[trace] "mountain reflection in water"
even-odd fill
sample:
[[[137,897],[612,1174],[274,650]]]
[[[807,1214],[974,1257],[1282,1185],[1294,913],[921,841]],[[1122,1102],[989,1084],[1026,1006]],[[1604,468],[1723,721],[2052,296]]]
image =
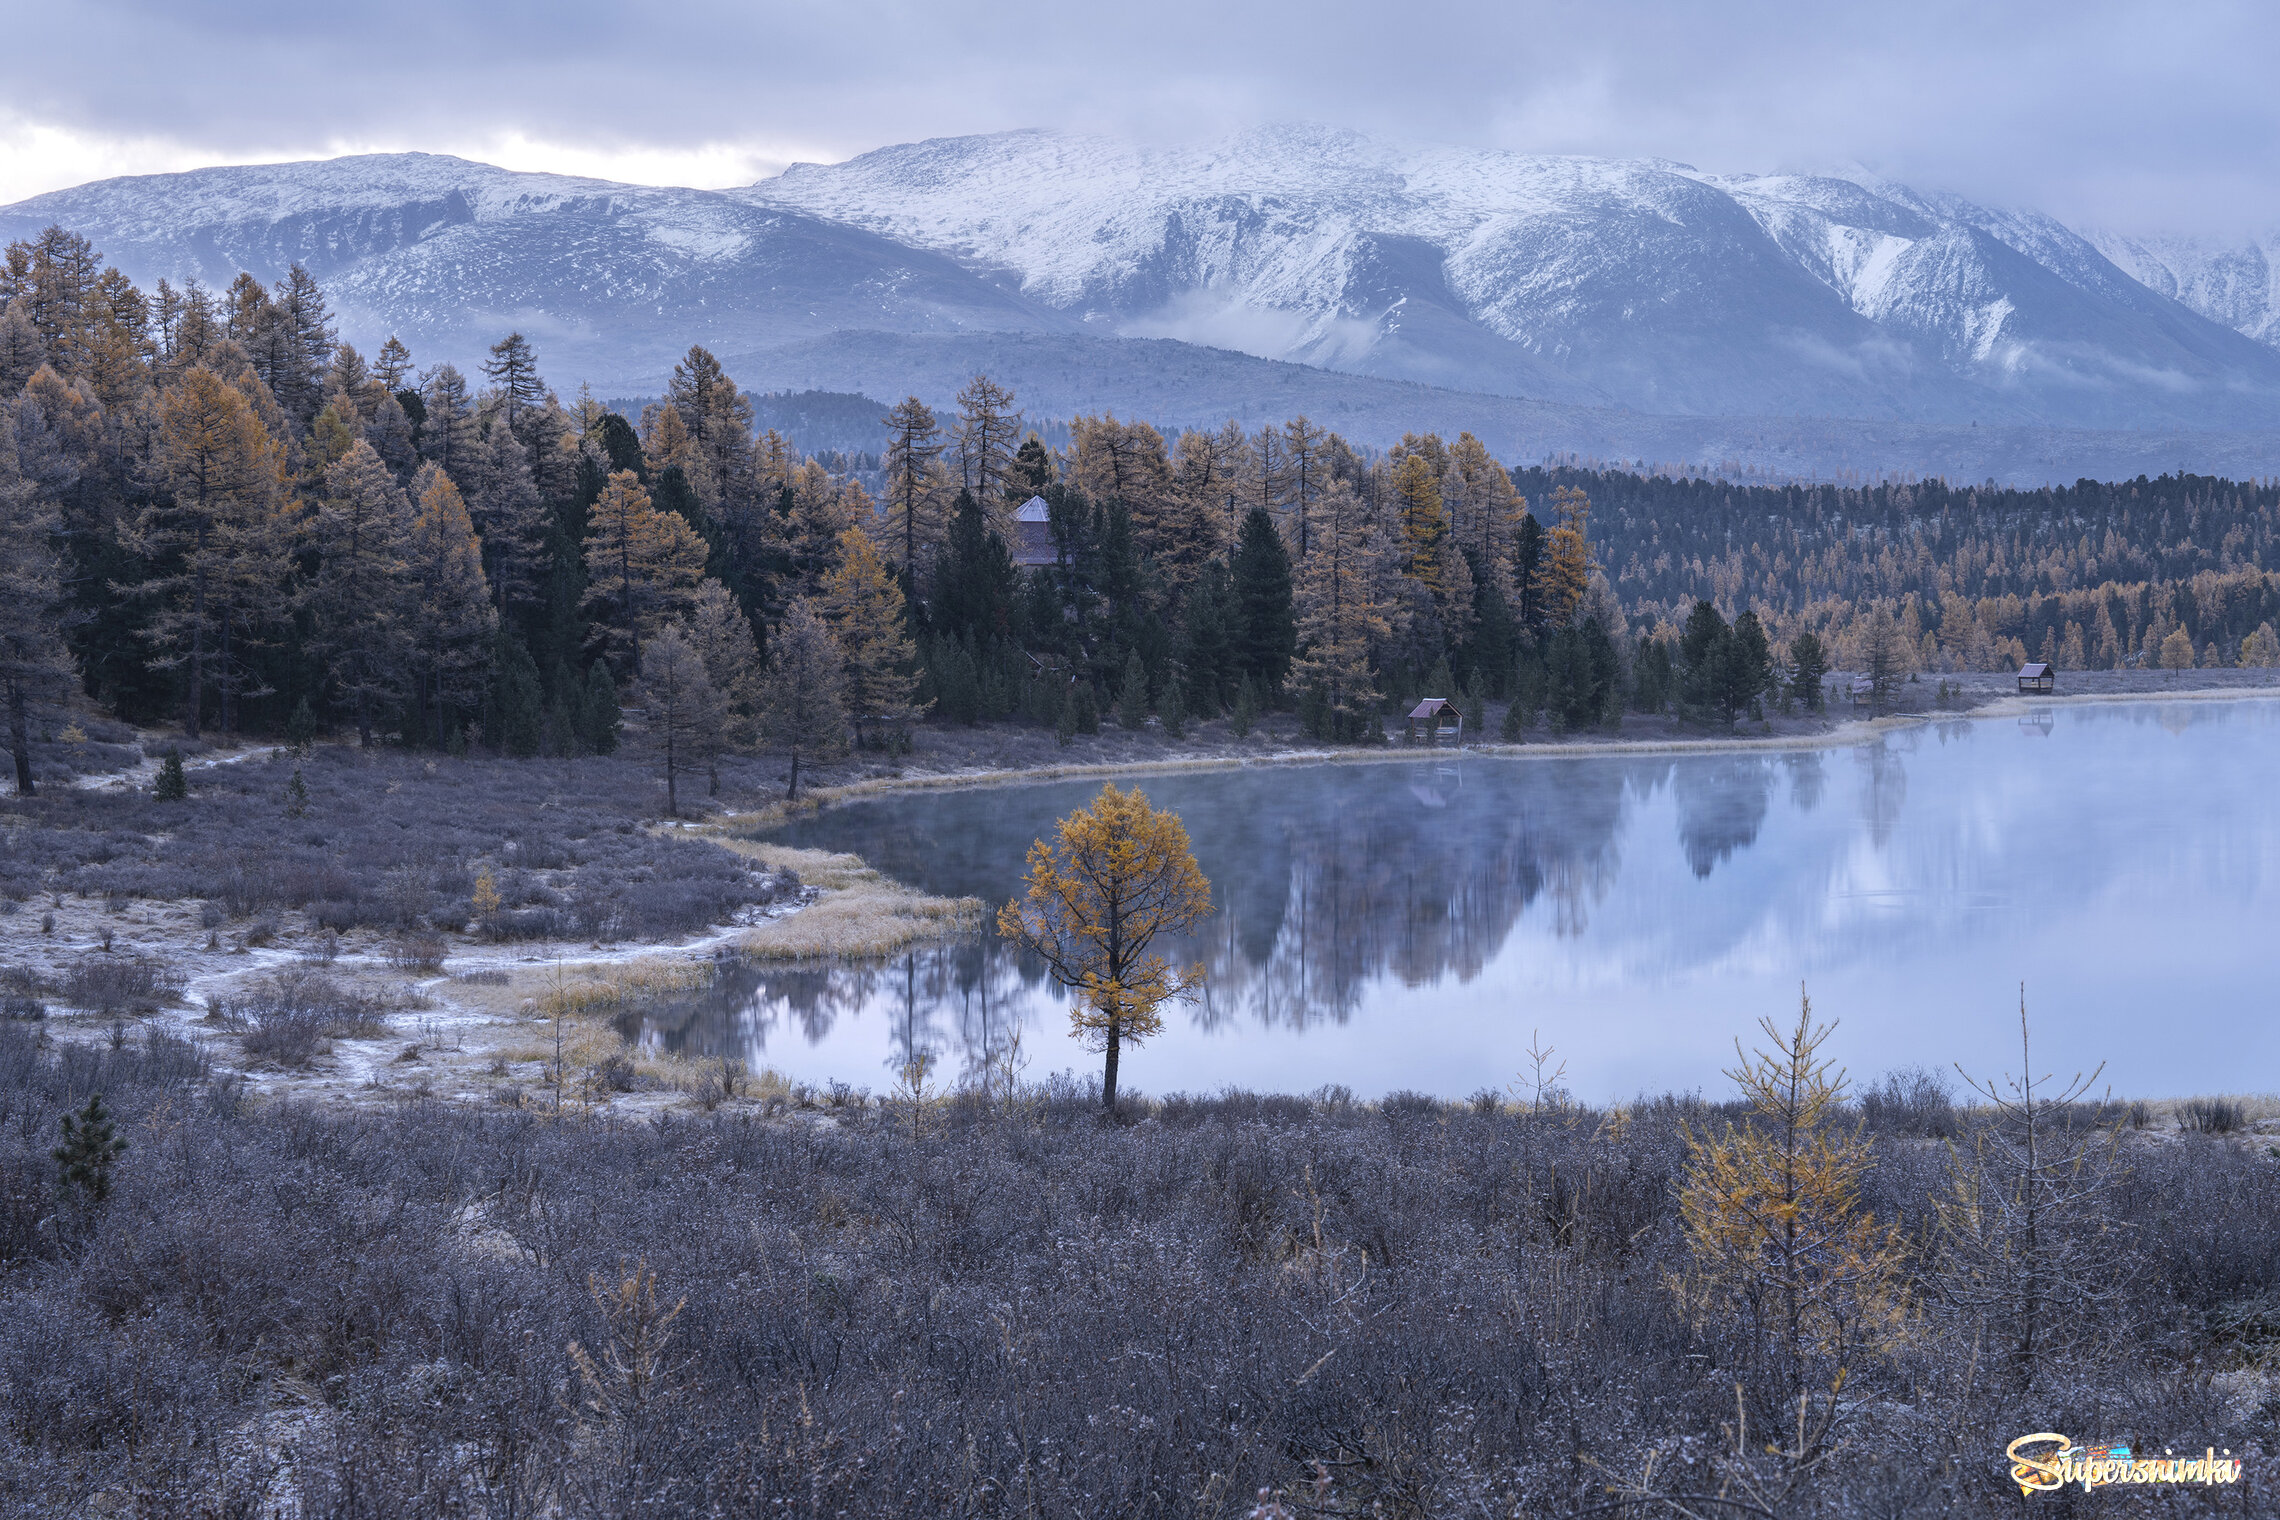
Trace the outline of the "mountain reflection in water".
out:
[[[2174,882],[2192,882],[2194,900],[2231,873],[2231,911],[2272,902],[2273,787],[2211,787],[2252,757],[2269,763],[2280,703],[2064,709],[2051,737],[2005,720],[1910,729],[1849,751],[1754,751],[1272,767],[1142,776],[1135,783],[1185,820],[1218,909],[1200,932],[1166,953],[1208,971],[1200,1001],[1167,1009],[1167,1029],[1134,1063],[1150,1090],[1241,1084],[1299,1090],[1337,1080],[1368,1094],[1407,1084],[1456,1095],[1510,1081],[1518,1047],[1539,1027],[1569,1055],[1581,1092],[1606,1096],[1628,1083],[1714,1085],[1731,1041],[1813,979],[1817,1008],[1846,1020],[1862,1068],[1976,1055],[2021,976],[2115,1000],[2132,979],[2110,963],[2126,943],[2141,973],[2176,959],[2176,947],[2142,937],[2146,916],[2183,910]],[[734,1054],[805,1080],[880,1085],[913,1053],[932,1054],[940,1081],[977,1080],[1018,1032],[1033,1073],[1091,1061],[1066,1035],[1065,1002],[1038,965],[984,934],[862,965],[724,964],[712,988],[645,1007],[642,1037],[693,1054]],[[1015,892],[1028,844],[1098,789],[1086,781],[897,795],[830,809],[781,831],[785,843],[857,853],[888,874],[927,891],[1002,903]],[[2134,934],[2109,939],[2092,923],[2055,966],[2036,961],[2066,920],[2101,919],[2134,902]],[[2046,999],[2048,1027],[2082,1018]],[[1946,1021],[1945,1043],[1909,1053]]]

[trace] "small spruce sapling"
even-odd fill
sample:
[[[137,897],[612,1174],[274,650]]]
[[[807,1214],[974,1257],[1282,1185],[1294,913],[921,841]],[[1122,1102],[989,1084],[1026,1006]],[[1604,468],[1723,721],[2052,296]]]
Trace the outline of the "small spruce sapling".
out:
[[[113,1165],[127,1148],[127,1142],[117,1138],[100,1094],[94,1094],[78,1115],[65,1114],[61,1120],[63,1142],[50,1153],[61,1166],[62,1186],[83,1192],[90,1202],[99,1204],[106,1200],[111,1189]]]
[[[1159,709],[1159,714],[1166,736],[1176,739],[1182,737],[1187,716],[1183,682],[1176,676],[1167,680]]]
[[[306,817],[310,810],[309,797],[300,764],[296,764],[286,790],[284,814],[288,819],[299,820]]]
[[[159,801],[181,801],[187,799],[187,780],[179,750],[171,748],[165,753],[154,787],[153,797]]]

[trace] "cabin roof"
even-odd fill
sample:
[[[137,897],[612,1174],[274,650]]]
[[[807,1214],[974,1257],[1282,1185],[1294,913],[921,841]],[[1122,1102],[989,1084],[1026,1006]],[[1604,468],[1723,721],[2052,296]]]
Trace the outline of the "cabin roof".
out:
[[[1049,505],[1041,495],[1033,495],[1018,508],[1015,514],[1016,521],[1027,523],[1045,523],[1049,521]]]
[[[2051,674],[2051,666],[2046,662],[2027,662],[2021,666],[2018,675],[2023,678],[2041,678]]]
[[[1435,697],[1424,698],[1408,715],[1412,719],[1421,719],[1435,717],[1444,712],[1457,712],[1455,704],[1447,699]]]

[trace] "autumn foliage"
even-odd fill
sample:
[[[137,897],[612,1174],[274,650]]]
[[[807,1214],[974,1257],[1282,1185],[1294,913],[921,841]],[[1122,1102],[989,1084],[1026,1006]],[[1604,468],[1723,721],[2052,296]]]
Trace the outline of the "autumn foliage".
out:
[[[1103,1104],[1115,1105],[1120,1047],[1160,1033],[1162,1003],[1192,997],[1204,974],[1201,965],[1177,971],[1152,947],[1159,936],[1188,930],[1211,910],[1211,887],[1194,860],[1186,830],[1176,814],[1157,811],[1137,788],[1125,792],[1110,782],[1088,808],[1080,808],[1060,822],[1052,839],[1038,839],[1029,851],[1025,895],[1008,902],[998,915],[998,932],[1044,958],[1056,981],[1073,992],[1072,1033],[1090,1039],[1105,1053]]]
[[[1840,1379],[1847,1362],[1864,1350],[1889,1346],[1900,1333],[1905,1308],[1901,1245],[1891,1226],[1880,1223],[1861,1205],[1860,1184],[1875,1160],[1873,1146],[1856,1130],[1832,1133],[1828,1126],[1845,1088],[1844,1074],[1817,1053],[1835,1026],[1814,1023],[1809,998],[1801,998],[1800,1016],[1791,1030],[1760,1020],[1771,1049],[1757,1049],[1728,1073],[1754,1112],[1750,1123],[1727,1125],[1722,1135],[1689,1134],[1691,1158],[1678,1201],[1692,1265],[1674,1284],[1697,1320],[1734,1323],[1765,1360],[1766,1389],[1786,1405],[1800,1397],[1813,1362],[1825,1358]]]

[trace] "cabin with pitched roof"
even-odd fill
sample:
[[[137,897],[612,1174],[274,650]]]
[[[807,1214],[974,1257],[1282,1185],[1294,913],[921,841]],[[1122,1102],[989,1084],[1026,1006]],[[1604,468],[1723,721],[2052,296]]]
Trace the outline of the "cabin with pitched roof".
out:
[[[2021,694],[2036,693],[2048,694],[2054,691],[2054,667],[2047,662],[2029,662],[2022,665],[2017,675],[2017,689]]]
[[[1457,738],[1461,743],[1463,723],[1462,712],[1454,702],[1444,698],[1426,697],[1408,714],[1405,742],[1413,743],[1417,741],[1420,725],[1424,727],[1425,743],[1435,744],[1444,721],[1453,721]]]

